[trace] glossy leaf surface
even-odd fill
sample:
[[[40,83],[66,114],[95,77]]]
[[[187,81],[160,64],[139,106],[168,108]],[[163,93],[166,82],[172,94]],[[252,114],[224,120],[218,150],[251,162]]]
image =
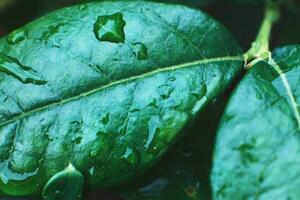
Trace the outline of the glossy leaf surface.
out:
[[[0,104],[0,156],[1,160],[0,189],[5,193],[11,195],[29,195],[35,193],[39,194],[46,183],[52,176],[61,171],[70,163],[83,174],[88,187],[109,187],[121,184],[141,174],[159,159],[187,125],[204,106],[224,90],[241,68],[243,63],[240,54],[240,49],[230,34],[214,20],[202,12],[181,6],[141,2],[88,3],[86,4],[63,9],[42,18],[20,29],[1,39],[0,44],[0,51],[5,59],[0,62],[0,69],[6,69],[13,65],[13,70],[0,70],[0,99],[4,103]]]
[[[300,172],[299,167],[300,158],[299,154],[300,150],[299,138],[300,130],[300,111],[299,107],[300,101],[300,46],[290,46],[276,49],[272,55],[272,59],[267,62],[261,62],[255,65],[249,72],[237,88],[232,96],[224,115],[219,130],[215,152],[212,180],[214,199],[234,199],[238,200],[251,199],[259,199],[263,200],[272,199],[298,199],[300,195],[299,188],[300,184],[298,176]]]
[[[195,121],[192,127],[187,130],[188,133],[181,138],[175,146],[171,148],[163,159],[159,162],[148,172],[138,180],[134,182],[131,186],[126,186],[119,190],[119,192],[124,199],[131,200],[210,200],[210,187],[209,178],[211,162],[212,150],[217,127],[227,101],[226,93],[222,98],[215,100],[213,104],[208,106]]]

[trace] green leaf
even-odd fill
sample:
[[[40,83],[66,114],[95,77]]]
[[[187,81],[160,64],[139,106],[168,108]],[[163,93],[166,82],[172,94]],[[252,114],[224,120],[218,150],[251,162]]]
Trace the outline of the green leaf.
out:
[[[214,158],[214,166],[212,176],[213,195],[215,199],[234,199],[238,200],[251,199],[298,199],[300,195],[299,189],[300,183],[298,177],[299,171],[299,157],[300,147],[299,143],[300,125],[300,111],[299,107],[300,99],[300,80],[299,76],[300,70],[300,46],[294,45],[276,49],[269,61],[261,62],[255,65],[249,72],[234,92],[224,115],[219,129]]]
[[[206,108],[195,121],[192,127],[186,131],[187,133],[180,139],[176,145],[171,148],[163,159],[158,163],[148,172],[138,180],[129,186],[119,189],[118,193],[125,199],[132,200],[171,200],[209,200],[210,198],[209,176],[212,148],[214,142],[214,138],[217,126],[227,101],[226,94],[222,98],[217,100],[211,105]]]
[[[158,160],[196,115],[213,99],[226,88],[241,68],[243,63],[239,47],[236,42],[224,27],[202,12],[181,6],[141,2],[110,2],[86,4],[63,9],[41,18],[1,39],[0,50],[7,60],[0,62],[3,69],[13,66],[17,70],[9,73],[3,70],[0,74],[0,112],[0,181],[0,189],[5,193],[11,195],[29,195],[35,193],[40,194],[43,187],[51,177],[71,163],[84,175],[88,188],[117,186],[142,174]],[[34,74],[32,81],[25,81],[17,77],[27,77]]]

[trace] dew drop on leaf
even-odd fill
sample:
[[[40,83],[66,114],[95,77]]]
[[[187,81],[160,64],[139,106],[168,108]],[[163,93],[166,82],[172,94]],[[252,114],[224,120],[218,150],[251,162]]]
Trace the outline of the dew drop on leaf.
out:
[[[148,123],[148,136],[146,142],[144,146],[146,150],[150,150],[151,152],[151,143],[152,143],[154,139],[156,134],[159,133],[160,130],[158,126],[159,126],[160,122],[160,121],[159,117],[155,116],[152,116]]]
[[[90,175],[92,176],[93,175],[95,171],[95,167],[94,166],[90,168],[89,171]]]
[[[16,183],[17,182],[22,182],[29,181],[27,180],[38,174],[39,169],[36,169],[36,170],[32,172],[18,173],[13,171],[10,167],[9,161],[7,160],[1,163],[0,164],[0,170],[1,172],[0,177],[1,181],[5,184],[9,184],[9,182],[13,181],[15,185]]]
[[[103,124],[107,124],[109,121],[109,113],[106,114],[102,117],[101,122]]]
[[[82,137],[77,137],[74,141],[75,144],[80,144],[82,139]]]
[[[174,90],[175,89],[168,84],[164,84],[160,86],[159,85],[158,92],[159,94],[162,99],[168,99],[171,95]]]
[[[128,164],[132,165],[136,165],[139,161],[139,154],[137,150],[131,148],[127,148],[124,154],[121,158],[121,159],[125,160]]]
[[[193,90],[195,91],[191,91],[191,95],[192,95],[198,99],[202,99],[207,93],[207,87],[205,83],[204,82],[201,86],[200,90],[195,90],[197,91]]]
[[[4,53],[0,53],[0,72],[2,72],[14,77],[15,78],[24,83],[32,83],[38,85],[46,84],[46,81],[41,78],[37,73],[37,72],[30,67],[21,65],[19,61],[15,59],[3,54]]]
[[[79,8],[80,10],[84,10],[88,7],[84,4],[82,5],[80,5]]]
[[[7,42],[12,45],[13,45],[17,44],[25,39],[27,35],[27,32],[23,30],[18,30],[20,31],[16,31],[9,35],[7,39]]]
[[[123,18],[123,16],[121,13],[117,13],[112,15],[99,16],[97,20],[94,25],[94,33],[97,39],[101,41],[105,41],[117,43],[124,43],[125,39],[125,37],[124,28],[126,23]]]
[[[50,25],[47,30],[43,32],[42,37],[45,41],[48,41],[51,36],[59,32],[60,27],[64,25],[64,23],[57,23],[59,24]]]
[[[144,60],[148,58],[148,52],[147,48],[144,44],[140,43],[133,43],[132,45],[132,49],[135,55],[138,60]]]

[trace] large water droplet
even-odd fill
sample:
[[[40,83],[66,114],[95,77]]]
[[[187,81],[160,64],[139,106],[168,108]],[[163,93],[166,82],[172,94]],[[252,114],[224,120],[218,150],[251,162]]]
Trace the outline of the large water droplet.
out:
[[[13,45],[17,44],[25,39],[27,35],[27,32],[23,30],[18,30],[9,35],[7,39],[8,43]]]
[[[144,44],[140,43],[134,43],[130,46],[132,46],[133,51],[136,56],[138,60],[144,60],[148,58],[148,52],[147,48]]]
[[[122,43],[125,41],[125,37],[124,28],[126,24],[121,13],[117,13],[112,15],[99,16],[95,24],[94,25],[94,33],[97,39],[101,41],[107,41],[117,43]]]
[[[0,164],[0,172],[1,170],[0,176],[1,180],[4,184],[8,184],[10,181],[15,182],[22,182],[27,180],[36,175],[37,175],[38,171],[38,169],[32,172],[19,173],[15,172],[11,169],[10,169],[9,165],[9,161],[7,160]]]
[[[124,154],[121,158],[121,159],[125,160],[128,164],[132,165],[136,165],[139,161],[139,154],[137,150],[131,148],[127,148]]]
[[[24,83],[31,83],[39,85],[44,84],[48,83],[47,82],[41,78],[37,72],[31,68],[30,67],[21,65],[18,60],[15,59],[3,54],[4,53],[0,53],[0,72],[3,72],[14,77],[15,78]]]

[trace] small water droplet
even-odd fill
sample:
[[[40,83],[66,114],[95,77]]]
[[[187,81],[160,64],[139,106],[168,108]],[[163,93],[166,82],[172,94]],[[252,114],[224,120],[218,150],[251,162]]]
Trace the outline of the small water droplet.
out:
[[[100,145],[95,146],[92,150],[91,150],[89,154],[91,158],[92,158],[96,157],[100,150]]]
[[[95,166],[94,166],[90,168],[89,171],[90,175],[92,176],[94,174],[95,170]]]
[[[169,80],[172,82],[176,80],[176,78],[174,77],[169,77]]]
[[[212,100],[212,105],[215,105],[218,101],[218,99],[216,98]]]
[[[117,13],[112,15],[99,16],[96,21],[94,25],[94,33],[97,39],[101,41],[105,41],[117,43],[124,43],[125,39],[124,26],[125,28],[126,23],[123,18],[123,16],[121,13]]]
[[[61,193],[61,191],[59,190],[55,190],[55,194],[57,195]]]
[[[158,94],[159,92],[161,98],[164,99],[168,99],[174,90],[174,88],[167,84],[166,84],[159,86],[158,91]]]
[[[30,67],[21,65],[19,61],[15,59],[3,54],[4,53],[0,53],[0,72],[2,72],[14,77],[15,78],[24,83],[32,83],[38,85],[46,84],[47,82],[40,77],[36,71],[31,68]]]
[[[129,111],[131,112],[137,112],[141,110],[137,108],[136,108],[134,108]]]
[[[160,126],[160,120],[158,116],[152,116],[148,123],[148,136],[146,142],[144,146],[147,151],[157,150],[156,146],[155,145],[151,145],[155,137],[155,135],[159,133],[160,131],[159,124]]]
[[[140,43],[133,43],[132,46],[133,51],[136,56],[138,60],[144,60],[148,58],[148,52],[147,48],[144,44]]]
[[[124,154],[121,158],[121,159],[125,160],[128,164],[132,165],[136,165],[139,161],[139,154],[137,150],[131,148],[127,148]]]
[[[158,108],[157,104],[157,100],[155,99],[154,99],[147,105],[155,108]]]
[[[57,24],[51,25],[49,26],[47,30],[43,32],[42,37],[43,40],[48,41],[51,36],[59,32],[60,27],[64,25],[64,23],[62,22]]]
[[[27,35],[27,32],[26,31],[22,29],[23,30],[18,30],[9,35],[7,39],[8,43],[13,45],[17,44],[25,39]]]
[[[105,125],[106,124],[109,122],[109,113],[106,113],[108,114],[104,114],[106,115],[102,117],[101,122],[101,123]]]
[[[256,98],[260,100],[263,99],[262,94],[261,93],[257,91],[256,94]]]
[[[73,142],[76,144],[80,144],[82,140],[82,139],[81,135],[80,137],[77,137]]]
[[[85,4],[83,4],[79,6],[80,11],[81,10],[85,10],[87,7],[87,5]]]
[[[76,133],[78,133],[80,131],[82,124],[83,123],[78,121],[74,121],[70,123],[69,132]]]
[[[202,83],[201,87],[199,89],[192,91],[191,90],[191,95],[192,95],[198,99],[200,99],[204,97],[207,93],[207,87],[205,83]]]

